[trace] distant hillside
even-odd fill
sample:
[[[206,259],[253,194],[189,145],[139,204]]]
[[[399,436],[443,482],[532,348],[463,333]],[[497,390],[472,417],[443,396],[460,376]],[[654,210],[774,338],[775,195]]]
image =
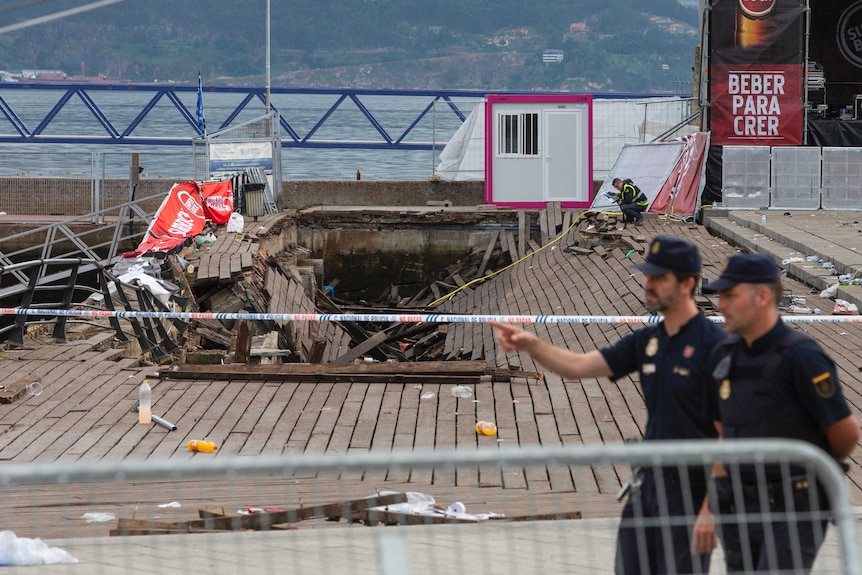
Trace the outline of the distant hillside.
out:
[[[668,91],[691,79],[694,48],[699,41],[698,9],[673,0],[397,0],[271,0],[271,78],[276,86],[517,90]],[[103,75],[139,82],[195,82],[199,70],[209,85],[262,85],[265,77],[265,0],[241,3],[225,0],[153,0],[127,1],[0,35],[0,69],[15,72],[27,69],[61,70],[69,74]],[[43,2],[26,2],[0,9],[0,27],[85,5],[85,0],[52,0]]]

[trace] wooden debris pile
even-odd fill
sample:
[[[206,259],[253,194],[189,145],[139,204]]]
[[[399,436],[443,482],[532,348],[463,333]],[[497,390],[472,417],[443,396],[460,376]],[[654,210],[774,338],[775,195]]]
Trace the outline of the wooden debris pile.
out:
[[[477,279],[486,277],[535,251],[572,226],[574,212],[562,210],[559,203],[552,203],[547,210],[518,212],[518,230],[494,230],[486,244],[446,269],[446,276],[409,297],[401,296],[398,285],[392,284],[376,302],[358,304],[337,299],[333,289],[339,280],[330,280],[327,291],[318,286],[314,270],[297,265],[297,253],[283,252],[274,257],[262,251],[253,235],[221,232],[214,242],[201,246],[191,245],[180,256],[190,261],[193,272],[181,274],[191,295],[190,310],[220,313],[327,313],[336,314],[387,313],[406,309],[425,310],[435,302]],[[254,321],[208,320],[196,319],[187,347],[186,364],[252,363],[273,365],[295,363],[346,365],[359,361],[382,362],[424,362],[453,357],[445,348],[448,324],[431,323],[332,321],[327,322],[270,320]]]
[[[614,249],[621,249],[624,253],[632,250],[643,255],[648,245],[649,237],[640,232],[638,228],[630,226],[624,226],[621,217],[597,212],[585,212],[576,225],[564,239],[564,251],[578,255],[589,255],[596,253],[606,259]]]
[[[351,523],[360,523],[370,526],[375,526],[381,523],[388,525],[397,525],[451,523],[477,523],[478,519],[462,516],[455,516],[442,512],[438,514],[416,514],[404,512],[398,505],[408,501],[407,493],[393,493],[365,498],[284,510],[276,508],[252,508],[243,513],[219,508],[198,510],[199,519],[173,522],[119,518],[116,529],[110,529],[110,536],[192,533],[251,530],[258,531],[297,529],[301,523],[316,519],[337,522],[344,519]]]

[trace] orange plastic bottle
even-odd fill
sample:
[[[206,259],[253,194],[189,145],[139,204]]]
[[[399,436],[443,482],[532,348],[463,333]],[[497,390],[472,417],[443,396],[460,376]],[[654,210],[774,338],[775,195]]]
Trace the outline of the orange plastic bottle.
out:
[[[216,451],[218,447],[214,442],[198,440],[190,440],[188,443],[188,450],[193,452],[208,453],[212,453]]]

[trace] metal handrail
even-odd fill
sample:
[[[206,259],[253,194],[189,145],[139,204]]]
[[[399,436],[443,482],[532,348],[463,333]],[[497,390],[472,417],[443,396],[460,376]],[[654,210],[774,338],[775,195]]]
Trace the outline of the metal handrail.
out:
[[[0,289],[0,299],[21,293],[26,290],[29,279],[15,264],[19,262],[72,259],[98,262],[101,266],[109,266],[120,257],[119,249],[124,242],[137,245],[143,237],[156,212],[144,209],[144,205],[161,199],[164,195],[158,194],[84,215],[45,225],[26,231],[0,238],[0,270],[7,270],[18,282]],[[39,280],[39,284],[53,283],[68,277],[68,270],[46,275]],[[24,242],[29,246],[10,251],[3,247]],[[75,225],[86,225],[86,229],[79,231],[72,230]],[[110,231],[111,240],[101,240]],[[93,222],[105,222],[94,226]]]

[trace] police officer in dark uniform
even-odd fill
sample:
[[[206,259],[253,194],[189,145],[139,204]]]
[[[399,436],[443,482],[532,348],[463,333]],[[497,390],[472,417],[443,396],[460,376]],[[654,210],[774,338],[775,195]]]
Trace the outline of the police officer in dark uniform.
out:
[[[715,349],[713,377],[714,389],[706,405],[708,418],[714,418],[723,438],[792,438],[807,441],[823,449],[840,461],[848,457],[859,439],[859,426],[843,398],[834,363],[811,337],[786,325],[780,318],[778,308],[782,293],[779,272],[772,258],[761,254],[739,254],[730,258],[725,269],[716,281],[703,287],[704,292],[719,292],[719,309],[724,316],[726,329],[733,335]],[[756,521],[736,525],[728,514],[724,516],[719,532],[725,552],[728,571],[795,569],[797,573],[809,571],[825,535],[827,524],[822,514],[804,519],[808,511],[828,510],[828,503],[813,476],[800,466],[765,465],[759,482],[754,464],[725,467],[720,465],[714,471],[718,504],[722,513],[746,513],[770,512],[801,514],[802,520]]]
[[[658,236],[651,242],[644,262],[637,266],[644,274],[645,305],[649,311],[662,314],[664,321],[635,331],[608,348],[579,353],[555,346],[522,329],[506,324],[495,323],[497,340],[505,352],[526,351],[545,367],[567,379],[591,377],[609,377],[614,380],[638,371],[648,414],[644,441],[660,440],[714,438],[717,433],[712,421],[704,418],[703,402],[710,388],[711,369],[708,361],[714,346],[726,337],[720,327],[705,317],[694,302],[694,291],[700,279],[701,259],[695,244],[674,236]],[[637,473],[630,486],[618,534],[616,572],[620,574],[655,573],[707,573],[714,537],[705,537],[710,544],[701,545],[693,556],[691,534],[695,515],[710,513],[706,500],[707,474],[703,467],[644,469]]]

